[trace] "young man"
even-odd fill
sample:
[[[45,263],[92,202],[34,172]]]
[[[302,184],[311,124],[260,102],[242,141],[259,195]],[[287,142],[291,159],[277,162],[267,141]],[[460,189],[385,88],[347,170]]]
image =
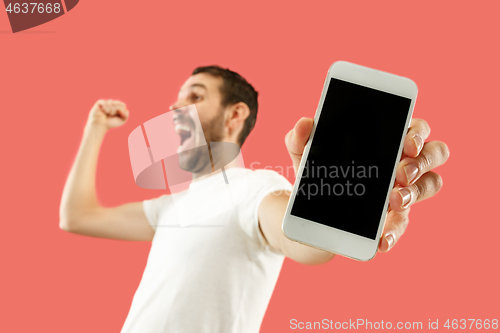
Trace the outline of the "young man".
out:
[[[197,68],[182,86],[177,101],[169,108],[175,112],[174,125],[181,138],[179,153],[179,163],[182,169],[190,171],[195,179],[185,193],[188,194],[196,189],[208,189],[208,197],[182,196],[174,203],[170,194],[154,199],[109,208],[98,205],[95,188],[95,173],[99,148],[108,129],[122,125],[130,114],[123,102],[102,99],[92,107],[78,154],[64,189],[60,210],[60,227],[66,231],[89,236],[138,241],[153,241],[147,265],[121,333],[199,332],[258,332],[285,256],[303,264],[314,265],[329,262],[335,255],[290,241],[282,234],[281,225],[289,197],[290,183],[282,176],[270,170],[245,171],[248,186],[245,197],[237,206],[210,219],[223,227],[181,227],[175,207],[179,204],[199,212],[210,212],[214,204],[209,197],[217,197],[217,184],[221,182],[220,170],[198,178],[210,166],[210,162],[192,151],[183,155],[183,147],[191,141],[200,139],[193,131],[193,124],[186,107],[195,103],[206,142],[230,142],[241,146],[254,126],[257,113],[257,93],[247,81],[235,72],[215,66]],[[442,185],[441,177],[431,170],[445,162],[450,152],[444,143],[435,141],[424,143],[431,130],[424,120],[413,119],[404,144],[404,157],[397,168],[397,184],[390,195],[390,209],[378,250],[385,253],[396,243],[406,229],[410,205],[437,194]],[[312,128],[313,119],[301,118],[284,139],[296,171]],[[225,171],[229,179],[242,169],[229,167]]]

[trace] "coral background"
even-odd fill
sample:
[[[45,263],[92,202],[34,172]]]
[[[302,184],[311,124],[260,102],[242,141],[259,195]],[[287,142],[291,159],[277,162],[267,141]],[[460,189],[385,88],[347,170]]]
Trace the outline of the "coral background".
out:
[[[441,329],[446,319],[499,319],[499,297],[498,240],[500,229],[498,215],[499,177],[495,175],[499,162],[498,148],[500,51],[498,42],[500,1],[465,2],[461,1],[250,1],[153,1],[83,0],[69,14],[25,32],[12,34],[5,11],[0,12],[0,91],[2,175],[1,221],[0,332],[119,332],[144,269],[150,244],[98,239],[66,233],[58,228],[58,209],[63,185],[75,157],[89,110],[98,98],[116,98],[126,102],[132,115],[126,125],[109,132],[101,149],[97,179],[98,195],[105,206],[160,196],[163,191],[143,190],[134,184],[126,140],[133,128],[166,111],[175,100],[179,87],[197,65],[219,64],[243,74],[260,91],[260,107],[257,124],[243,148],[244,162],[276,169],[290,164],[283,138],[301,116],[313,117],[328,67],[336,60],[345,60],[409,77],[417,83],[420,90],[413,116],[426,119],[433,129],[429,139],[446,141],[452,153],[447,164],[437,169],[444,179],[444,187],[436,197],[413,206],[409,228],[396,247],[366,264],[339,257],[324,266],[310,267],[286,260],[262,325],[262,333],[291,331],[290,320],[306,321],[363,319],[390,322],[420,321],[425,324],[438,318]]]

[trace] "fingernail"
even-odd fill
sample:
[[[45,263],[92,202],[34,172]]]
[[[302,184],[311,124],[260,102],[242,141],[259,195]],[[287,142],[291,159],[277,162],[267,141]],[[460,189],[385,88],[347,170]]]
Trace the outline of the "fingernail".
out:
[[[388,244],[388,248],[387,250],[391,249],[391,248],[394,244],[394,238],[392,234],[390,233],[386,235],[385,234],[385,238]]]
[[[414,180],[417,175],[418,171],[418,167],[414,164],[409,164],[404,167],[404,169],[407,179],[408,183],[410,183]]]
[[[411,193],[409,189],[407,188],[401,188],[399,191],[400,196],[401,194],[402,200],[402,208],[405,208],[406,205],[410,203],[411,199]]]
[[[421,153],[420,152],[423,147],[423,143],[424,144],[423,140],[420,135],[416,134],[413,137],[414,142],[416,146],[417,152],[417,153]]]

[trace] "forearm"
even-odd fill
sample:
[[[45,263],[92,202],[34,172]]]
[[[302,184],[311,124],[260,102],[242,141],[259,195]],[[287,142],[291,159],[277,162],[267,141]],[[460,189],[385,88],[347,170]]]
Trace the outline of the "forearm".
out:
[[[305,245],[290,240],[283,235],[284,239],[281,246],[281,250],[284,255],[289,258],[297,262],[308,265],[317,265],[327,263],[336,256],[332,253],[328,252]]]
[[[61,227],[70,222],[100,207],[97,198],[95,186],[95,179],[97,163],[100,147],[106,132],[105,126],[93,124],[89,123],[85,128],[82,140],[75,160],[68,177],[65,185],[61,201],[60,210]]]
[[[331,253],[292,241],[284,235],[281,225],[286,211],[289,195],[283,193],[279,195],[271,194],[264,199],[259,208],[259,219],[261,228],[270,246],[280,251],[287,257],[302,264],[311,265],[316,265],[325,263],[331,260],[335,255]]]

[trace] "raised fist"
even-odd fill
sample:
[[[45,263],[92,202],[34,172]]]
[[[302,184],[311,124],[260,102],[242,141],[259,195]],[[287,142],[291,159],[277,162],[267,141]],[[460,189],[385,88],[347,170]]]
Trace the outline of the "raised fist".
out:
[[[125,103],[119,101],[113,100],[98,100],[91,109],[88,122],[90,126],[91,125],[105,126],[106,129],[109,129],[123,125],[129,117],[129,112],[126,107]]]

